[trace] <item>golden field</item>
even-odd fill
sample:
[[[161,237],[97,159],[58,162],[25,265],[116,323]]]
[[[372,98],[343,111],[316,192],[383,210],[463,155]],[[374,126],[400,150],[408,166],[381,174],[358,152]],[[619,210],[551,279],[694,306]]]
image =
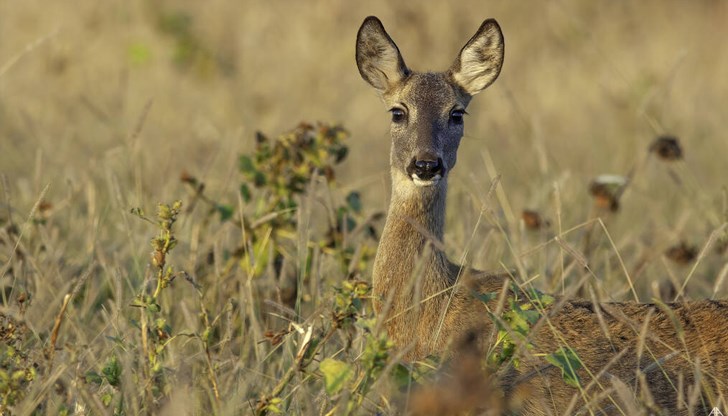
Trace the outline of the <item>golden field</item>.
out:
[[[326,332],[331,299],[346,277],[326,257],[328,252],[304,249],[330,207],[352,190],[360,191],[365,214],[385,211],[389,193],[389,116],[371,88],[360,77],[353,59],[356,31],[366,15],[378,15],[414,70],[445,70],[485,17],[495,17],[505,32],[506,58],[499,80],[471,103],[457,168],[451,180],[446,245],[451,257],[486,269],[517,268],[540,290],[558,294],[582,279],[602,300],[651,300],[665,282],[686,287],[687,298],[726,297],[728,267],[728,140],[725,129],[728,116],[728,3],[722,1],[462,2],[126,1],[69,3],[0,1],[0,314],[26,330],[13,342],[28,355],[21,362],[4,357],[23,371],[35,366],[15,404],[0,403],[0,412],[52,414],[146,413],[233,414],[253,412],[293,365],[307,327]],[[302,197],[290,262],[315,266],[295,268],[297,296],[291,315],[274,307],[279,279],[270,266],[256,275],[231,253],[248,243],[238,221],[222,221],[200,202],[193,206],[189,186],[179,179],[184,172],[205,183],[205,196],[233,208],[233,218],[261,214],[240,196],[239,155],[254,152],[256,131],[275,138],[303,121],[340,123],[350,132],[348,157],[337,169],[336,186]],[[395,366],[393,352],[374,385],[361,400],[327,392],[317,364],[323,356],[355,364],[365,349],[366,331],[358,327],[336,334],[315,360],[277,393],[276,408],[290,414],[394,413],[408,402],[385,378]],[[174,230],[178,244],[166,261],[191,274],[200,292],[180,278],[160,294],[157,316],[170,326],[151,364],[143,307],[135,303],[138,294],[154,291],[149,241],[160,230],[130,213],[137,206],[153,218],[158,203],[184,202]],[[592,180],[602,174],[628,175],[634,175],[615,212],[597,207],[588,190]],[[685,156],[668,162],[649,152],[651,143],[660,135],[678,136]],[[523,210],[535,210],[551,224],[538,231],[528,230],[522,219]],[[293,328],[280,344],[267,342],[265,332]],[[104,371],[115,358],[122,372],[114,386]],[[683,259],[667,254],[682,243],[690,255]],[[366,263],[358,279],[370,280]],[[371,318],[371,307],[364,305],[360,313]],[[62,313],[64,296],[73,294]]]

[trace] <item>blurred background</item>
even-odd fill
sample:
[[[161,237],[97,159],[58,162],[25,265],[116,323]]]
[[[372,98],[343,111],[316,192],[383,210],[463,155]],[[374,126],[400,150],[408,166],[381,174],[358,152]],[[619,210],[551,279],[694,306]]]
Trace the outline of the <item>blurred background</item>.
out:
[[[700,249],[712,231],[725,221],[728,147],[725,124],[728,119],[728,1],[470,1],[448,2],[230,1],[93,1],[61,2],[0,0],[0,172],[4,177],[5,200],[24,218],[47,185],[45,199],[53,201],[56,213],[75,225],[67,244],[94,245],[90,235],[119,232],[120,212],[137,205],[150,206],[186,195],[178,178],[184,170],[204,180],[212,196],[234,200],[240,181],[237,170],[237,155],[253,148],[255,131],[277,136],[303,121],[341,122],[351,133],[349,160],[343,165],[340,181],[344,187],[361,190],[371,208],[384,210],[388,193],[388,115],[372,89],[360,79],[354,60],[355,35],[366,15],[378,15],[401,50],[408,66],[416,70],[445,70],[485,18],[497,18],[505,33],[507,58],[499,80],[471,103],[457,168],[451,181],[451,195],[448,237],[455,253],[462,251],[475,226],[493,177],[499,173],[502,196],[490,200],[507,225],[515,227],[522,209],[535,209],[551,222],[551,231],[579,226],[589,219],[593,209],[587,187],[595,176],[607,173],[624,175],[636,165],[639,169],[608,229],[619,250],[663,249],[684,240]],[[669,164],[646,158],[651,142],[661,134],[676,135],[684,146],[684,160]],[[481,260],[497,268],[498,257]]]

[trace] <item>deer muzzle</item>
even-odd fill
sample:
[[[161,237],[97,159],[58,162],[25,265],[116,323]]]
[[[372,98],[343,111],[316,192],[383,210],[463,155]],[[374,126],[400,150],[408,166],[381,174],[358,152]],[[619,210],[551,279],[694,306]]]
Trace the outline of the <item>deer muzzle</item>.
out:
[[[416,157],[411,161],[406,170],[407,174],[411,177],[416,186],[434,186],[445,176],[445,168],[442,158],[427,155],[422,157]]]

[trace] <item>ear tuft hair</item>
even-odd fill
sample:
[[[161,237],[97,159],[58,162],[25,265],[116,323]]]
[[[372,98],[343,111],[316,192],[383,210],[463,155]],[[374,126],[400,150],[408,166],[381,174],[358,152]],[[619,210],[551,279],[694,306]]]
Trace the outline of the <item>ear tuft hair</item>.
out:
[[[472,96],[482,91],[495,81],[499,74],[503,64],[505,43],[503,35],[499,25],[494,19],[486,19],[473,37],[468,41],[451,67],[449,73],[453,80]]]

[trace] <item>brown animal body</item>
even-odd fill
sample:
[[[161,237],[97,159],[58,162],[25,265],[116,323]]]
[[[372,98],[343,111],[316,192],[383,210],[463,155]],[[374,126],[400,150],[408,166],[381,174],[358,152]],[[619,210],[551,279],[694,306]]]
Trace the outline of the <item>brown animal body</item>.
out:
[[[375,88],[392,113],[390,158],[392,183],[391,200],[374,267],[375,309],[383,316],[387,333],[410,361],[434,354],[449,355],[454,345],[466,338],[474,339],[484,352],[493,342],[494,325],[490,313],[496,311],[510,293],[508,276],[484,273],[451,263],[439,245],[443,238],[448,173],[454,166],[463,129],[463,114],[471,98],[496,80],[504,58],[504,38],[496,21],[487,19],[464,47],[448,72],[418,73],[408,69],[398,49],[377,18],[369,16],[362,25],[357,36],[357,63],[362,77]],[[715,406],[728,413],[728,301],[701,301],[661,305],[637,303],[605,303],[557,298],[533,327],[528,337],[532,347],[518,367],[512,366],[501,373],[502,389],[511,412],[530,415],[575,413],[594,414],[628,414],[632,411],[671,414],[707,414]],[[577,371],[582,382],[580,389],[564,383],[561,371],[543,358],[565,346],[574,349],[584,367]],[[499,298],[485,303],[472,293],[499,293]]]

